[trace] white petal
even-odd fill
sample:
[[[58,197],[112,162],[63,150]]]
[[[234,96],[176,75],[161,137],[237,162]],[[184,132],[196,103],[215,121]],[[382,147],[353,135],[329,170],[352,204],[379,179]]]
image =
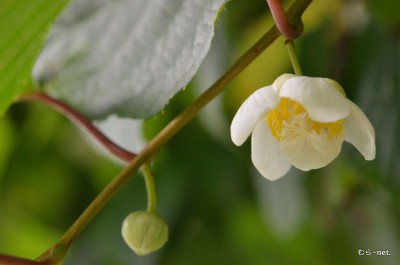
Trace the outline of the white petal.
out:
[[[237,145],[242,145],[254,129],[258,122],[266,116],[266,112],[274,107],[278,104],[279,100],[278,94],[272,89],[272,86],[268,86],[259,89],[254,92],[241,106],[237,112],[232,122],[231,127],[231,137],[233,142]]]
[[[281,88],[284,83],[289,79],[296,76],[297,75],[291,74],[285,74],[287,73],[280,75],[274,82],[272,85],[273,89],[279,94]]]
[[[296,76],[287,80],[282,86],[279,96],[289,98],[300,103],[307,111],[312,119],[319,122],[332,122],[337,121],[346,117],[350,114],[350,111],[346,99],[333,84],[337,84],[341,88],[337,83],[332,80],[327,81],[325,78],[315,78],[303,76]]]
[[[290,162],[297,168],[301,170],[306,171],[313,169],[317,169],[323,167],[327,165],[335,159],[339,154],[341,150],[341,146],[343,142],[344,135],[343,133],[337,137],[333,137],[327,142],[327,134],[323,134],[319,135],[314,132],[312,133],[308,133],[308,135],[299,139],[292,145],[290,145],[288,149],[281,145],[282,150],[288,157]]]
[[[285,175],[290,169],[291,165],[286,156],[281,151],[275,138],[273,138],[267,125],[265,121],[261,120],[257,125],[253,133],[252,138],[252,160],[254,165],[261,174],[266,178],[270,180],[275,180]]]
[[[351,113],[348,118],[346,118],[344,122],[345,140],[355,146],[359,152],[363,155],[366,160],[374,160],[376,151],[375,142],[375,134],[374,129],[372,125],[368,119],[359,107],[355,104],[352,101],[348,100],[349,108],[350,106]]]

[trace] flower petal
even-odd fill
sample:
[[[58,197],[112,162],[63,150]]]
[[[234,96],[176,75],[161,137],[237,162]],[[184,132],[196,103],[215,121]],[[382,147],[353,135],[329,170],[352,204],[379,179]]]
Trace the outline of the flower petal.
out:
[[[315,78],[303,76],[296,76],[287,80],[282,86],[279,97],[289,98],[301,104],[307,111],[312,119],[319,122],[334,122],[343,119],[349,115],[350,111],[345,97],[341,94],[340,89],[343,90],[337,83],[332,80],[321,78]],[[337,84],[337,88],[334,84]]]
[[[327,165],[335,159],[339,155],[344,138],[344,134],[342,132],[338,137],[334,136],[329,140],[327,140],[327,133],[319,135],[315,132],[307,133],[307,134],[288,145],[281,144],[281,148],[288,157],[289,161],[297,168],[304,171],[321,168]]]
[[[284,83],[289,79],[296,76],[297,75],[292,74],[288,74],[286,73],[281,75],[274,81],[274,83],[272,85],[273,89],[279,94],[281,88]]]
[[[263,119],[269,109],[274,108],[278,104],[279,100],[278,94],[272,89],[272,86],[268,86],[259,89],[254,92],[241,106],[237,112],[232,122],[231,127],[231,137],[233,142],[238,146],[244,143],[245,141],[254,129],[260,119]]]
[[[372,125],[368,119],[359,107],[355,104],[352,101],[348,100],[349,108],[350,106],[351,114],[345,120],[344,122],[345,140],[355,146],[359,152],[363,155],[366,160],[374,160],[376,151],[375,140],[375,134],[374,129]]]
[[[252,160],[254,165],[261,174],[266,178],[270,180],[275,180],[285,175],[289,170],[291,166],[289,161],[286,156],[282,153],[280,149],[277,141],[272,136],[266,122],[262,119],[257,125],[253,133],[252,138]]]

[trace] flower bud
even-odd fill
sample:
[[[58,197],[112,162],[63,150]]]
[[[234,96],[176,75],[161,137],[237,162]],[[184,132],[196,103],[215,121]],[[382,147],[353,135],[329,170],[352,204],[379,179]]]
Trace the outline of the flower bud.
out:
[[[161,248],[166,242],[168,238],[168,227],[164,221],[155,213],[144,211],[138,211],[129,214],[123,222],[122,229],[122,235],[125,241],[130,248],[138,255],[145,255],[153,252]]]

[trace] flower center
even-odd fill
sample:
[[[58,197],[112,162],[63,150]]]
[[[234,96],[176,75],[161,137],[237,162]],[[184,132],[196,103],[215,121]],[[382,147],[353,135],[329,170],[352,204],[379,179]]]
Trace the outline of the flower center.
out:
[[[326,135],[326,140],[330,140],[334,136],[338,138],[343,129],[343,120],[327,123],[323,123],[312,120],[306,110],[297,102],[287,98],[282,98],[277,106],[277,107],[269,111],[266,120],[271,132],[272,136],[279,141],[287,141],[287,138],[294,138],[300,134],[310,134],[322,136]]]

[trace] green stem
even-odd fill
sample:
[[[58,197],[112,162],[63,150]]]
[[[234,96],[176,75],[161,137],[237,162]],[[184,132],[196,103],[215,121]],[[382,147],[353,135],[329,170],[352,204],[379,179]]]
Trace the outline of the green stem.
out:
[[[292,40],[286,40],[285,42],[291,62],[292,66],[294,70],[295,74],[300,76],[304,74],[303,73],[298,59],[296,51],[294,45],[294,41]]]
[[[145,163],[142,168],[143,173],[146,187],[148,203],[147,206],[147,211],[152,213],[156,212],[157,204],[156,194],[154,180],[150,164],[149,163]]]
[[[161,146],[167,142],[171,138],[188,123],[192,120],[195,116],[204,106],[218,95],[230,81],[234,79],[237,75],[245,69],[248,65],[280,36],[279,32],[274,25],[270,30],[245,53],[223,76],[206,91],[193,103],[189,106],[159,132],[145,147],[130,164],[121,171],[100,193],[85,210],[75,222],[56,243],[55,246],[60,245],[69,246],[77,236],[96,215],[102,208],[114,195],[144,163],[148,162]],[[286,13],[289,18],[300,17],[313,0],[297,0]]]

